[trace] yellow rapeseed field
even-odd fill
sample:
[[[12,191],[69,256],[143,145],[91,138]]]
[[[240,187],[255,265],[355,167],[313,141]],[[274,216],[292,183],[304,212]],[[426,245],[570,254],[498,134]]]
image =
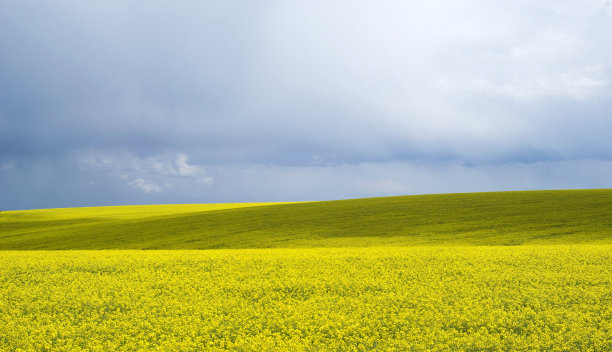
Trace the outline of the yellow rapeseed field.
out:
[[[140,251],[0,251],[0,351],[331,351],[499,351],[612,351],[612,246],[608,245],[397,247],[346,248]]]

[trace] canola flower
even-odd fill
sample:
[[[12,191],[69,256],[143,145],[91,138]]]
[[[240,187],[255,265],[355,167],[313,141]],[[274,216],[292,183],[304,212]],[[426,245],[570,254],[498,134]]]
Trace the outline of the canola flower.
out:
[[[612,351],[612,246],[574,246],[469,247],[400,247],[178,251],[44,251],[0,252],[0,351],[401,351],[497,350]]]

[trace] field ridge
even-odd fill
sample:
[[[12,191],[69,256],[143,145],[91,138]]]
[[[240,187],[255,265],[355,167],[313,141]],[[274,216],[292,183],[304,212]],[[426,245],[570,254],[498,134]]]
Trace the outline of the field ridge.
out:
[[[72,208],[0,212],[0,250],[116,249],[180,249],[345,247],[437,245],[495,245],[612,244],[612,189],[591,190],[531,191],[442,194],[369,198],[329,201],[292,203],[253,203]]]

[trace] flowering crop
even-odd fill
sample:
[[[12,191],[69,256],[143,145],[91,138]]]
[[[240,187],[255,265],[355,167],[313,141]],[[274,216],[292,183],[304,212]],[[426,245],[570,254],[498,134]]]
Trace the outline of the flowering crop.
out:
[[[276,249],[141,251],[0,251],[0,351],[260,351],[279,350],[302,351],[394,351],[503,350],[612,351],[612,245],[559,245],[507,247],[470,246]]]

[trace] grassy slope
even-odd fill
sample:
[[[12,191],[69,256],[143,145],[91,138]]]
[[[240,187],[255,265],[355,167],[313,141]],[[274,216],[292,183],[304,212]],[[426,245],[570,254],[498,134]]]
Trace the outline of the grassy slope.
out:
[[[612,190],[573,190],[563,191],[501,192],[390,197],[320,202],[272,204],[204,205],[146,206],[36,210],[0,212],[0,249],[196,249],[219,248],[240,248],[395,245],[510,245],[535,244],[612,243]]]

